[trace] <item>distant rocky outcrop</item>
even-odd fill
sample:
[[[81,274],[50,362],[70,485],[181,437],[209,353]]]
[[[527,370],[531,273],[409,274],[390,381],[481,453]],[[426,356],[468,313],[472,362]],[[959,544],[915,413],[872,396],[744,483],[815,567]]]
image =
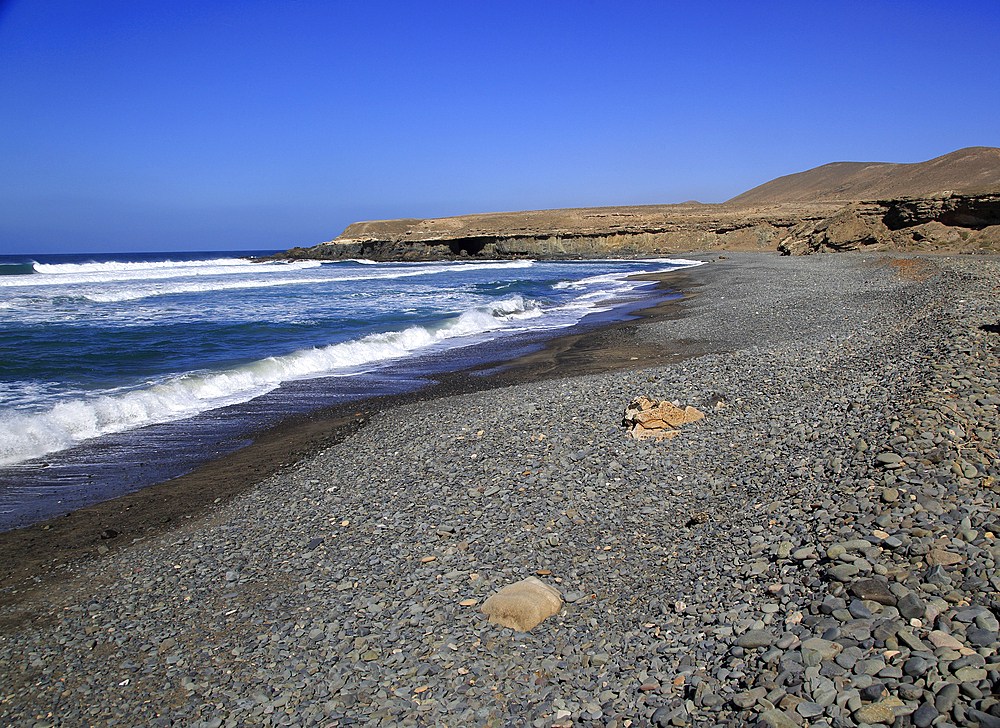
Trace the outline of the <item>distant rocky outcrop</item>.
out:
[[[415,261],[472,258],[508,259],[517,258],[555,259],[642,256],[718,250],[777,250],[789,254],[854,250],[870,247],[911,251],[1000,252],[1000,148],[972,147],[924,162],[912,164],[838,162],[774,180],[721,204],[686,203],[670,205],[568,209],[475,214],[435,219],[402,219],[353,223],[337,238],[310,248],[293,248],[273,258],[333,260],[359,258],[381,261]]]
[[[771,206],[758,209],[733,209],[718,205],[687,203],[680,205],[593,208],[481,214],[426,220],[373,221],[351,224],[339,238],[307,249],[298,247],[274,257],[279,258],[308,258],[324,260],[359,258],[381,261],[411,261],[473,258],[507,259],[520,258],[555,259],[645,256],[696,250],[773,250],[792,228],[804,221],[818,222],[838,210],[837,204]]]
[[[966,252],[1000,250],[1000,195],[953,195],[930,198],[908,198],[870,202],[850,202],[833,215],[818,222],[808,221],[793,227],[778,245],[778,250],[786,254],[802,254],[856,250],[870,246],[911,251],[937,247],[956,248]]]

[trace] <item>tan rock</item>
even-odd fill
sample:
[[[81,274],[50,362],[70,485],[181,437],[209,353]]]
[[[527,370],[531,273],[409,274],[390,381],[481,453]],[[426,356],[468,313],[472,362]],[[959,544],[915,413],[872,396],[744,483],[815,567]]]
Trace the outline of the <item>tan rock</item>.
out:
[[[679,430],[665,429],[647,429],[638,423],[630,433],[632,437],[639,440],[656,439],[656,440],[671,439],[679,434]]]
[[[903,582],[909,577],[910,571],[905,567],[895,564],[886,565],[886,575],[889,579],[893,579],[899,582]]]
[[[669,426],[673,426],[669,422],[665,421],[658,410],[651,410],[637,413],[633,418],[636,423],[640,424],[649,429],[656,428],[663,428]]]
[[[702,419],[706,416],[704,413],[691,406],[687,406],[684,410],[684,424],[694,422]]]
[[[937,648],[943,647],[956,650],[961,649],[965,645],[956,638],[942,631],[934,630],[928,636],[929,641]]]
[[[679,428],[685,421],[685,416],[684,411],[670,403],[664,403],[656,410],[664,424],[672,428]]]
[[[702,419],[705,415],[694,407],[688,406],[683,408],[666,400],[660,401],[643,395],[630,402],[626,408],[623,423],[633,437],[640,440],[651,439],[668,439],[677,435],[680,427],[684,424]]]
[[[808,652],[815,652],[819,654],[822,660],[833,660],[844,648],[842,644],[815,637],[804,640],[799,646],[800,651],[805,655]]]
[[[939,565],[944,566],[954,565],[963,561],[963,557],[961,555],[941,549],[931,549],[925,558],[928,564],[931,566]]]
[[[798,723],[789,716],[790,714],[776,708],[772,708],[763,711],[759,716],[758,724],[770,728],[798,728]]]
[[[890,705],[884,702],[880,702],[863,706],[856,710],[853,715],[856,722],[869,724],[873,723],[892,724],[895,720],[895,713]]]
[[[504,587],[485,601],[481,608],[481,612],[489,616],[489,621],[523,632],[528,632],[549,616],[558,613],[562,606],[562,599],[558,590],[534,577],[527,578]]]

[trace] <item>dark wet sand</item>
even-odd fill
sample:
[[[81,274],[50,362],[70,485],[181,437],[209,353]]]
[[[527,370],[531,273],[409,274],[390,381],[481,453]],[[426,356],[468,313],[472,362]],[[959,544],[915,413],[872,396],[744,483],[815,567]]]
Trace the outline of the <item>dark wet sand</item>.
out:
[[[353,434],[371,414],[403,404],[551,378],[576,376],[677,361],[704,353],[698,345],[660,342],[654,345],[635,335],[637,327],[645,322],[684,316],[684,302],[712,278],[712,264],[679,272],[639,276],[658,283],[657,288],[682,297],[660,301],[649,307],[632,312],[633,320],[615,322],[592,331],[562,336],[549,341],[539,350],[502,364],[488,364],[472,369],[435,376],[436,384],[405,395],[372,397],[294,417],[254,435],[251,445],[200,466],[186,475],[31,526],[0,533],[0,606],[12,606],[31,599],[33,594],[58,585],[68,574],[67,566],[115,552],[145,538],[195,521],[211,512],[215,506],[247,490],[282,469]]]

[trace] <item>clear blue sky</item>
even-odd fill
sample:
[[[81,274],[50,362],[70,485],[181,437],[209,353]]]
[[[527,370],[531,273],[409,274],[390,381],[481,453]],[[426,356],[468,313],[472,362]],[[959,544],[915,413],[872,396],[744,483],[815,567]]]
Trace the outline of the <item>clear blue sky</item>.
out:
[[[543,2],[321,2],[294,0],[220,2],[0,0],[0,253],[25,253],[286,248],[331,240],[354,220],[438,216],[487,211],[724,200],[775,177],[834,161],[920,162],[968,146],[1000,146],[1000,75],[996,71],[1000,4],[991,2]]]

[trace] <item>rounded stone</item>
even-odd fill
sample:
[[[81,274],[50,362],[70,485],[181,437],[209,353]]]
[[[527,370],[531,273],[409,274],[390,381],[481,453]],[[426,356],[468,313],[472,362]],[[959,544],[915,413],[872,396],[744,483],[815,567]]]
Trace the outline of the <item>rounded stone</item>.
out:
[[[834,565],[827,570],[827,574],[830,579],[844,583],[848,582],[861,571],[855,564],[845,564]]]
[[[874,723],[891,724],[895,721],[895,714],[891,706],[880,702],[862,706],[852,713],[855,721],[859,723],[866,723],[870,724]]]
[[[872,683],[872,684],[860,690],[860,695],[863,701],[864,700],[872,702],[881,700],[889,695],[885,685],[881,683]]]
[[[933,706],[937,712],[944,713],[950,712],[960,694],[960,686],[956,683],[948,683],[941,688],[935,696]]]
[[[975,628],[966,631],[966,638],[969,643],[977,647],[988,647],[997,641],[997,633],[987,629]]]
[[[939,715],[939,711],[931,704],[925,702],[917,708],[911,716],[912,724],[918,728],[928,728]]]
[[[920,677],[929,670],[933,663],[925,658],[918,656],[912,656],[906,660],[903,666],[903,672],[912,677]]]
[[[749,630],[738,638],[737,645],[746,649],[752,649],[765,647],[769,647],[775,640],[775,636],[766,630]]]
[[[808,701],[797,704],[796,711],[804,718],[814,718],[824,714],[826,708],[815,702]]]
[[[896,598],[885,583],[877,579],[862,579],[852,583],[850,589],[851,592],[861,599],[866,600],[873,601],[886,606],[894,606],[897,602]]]

